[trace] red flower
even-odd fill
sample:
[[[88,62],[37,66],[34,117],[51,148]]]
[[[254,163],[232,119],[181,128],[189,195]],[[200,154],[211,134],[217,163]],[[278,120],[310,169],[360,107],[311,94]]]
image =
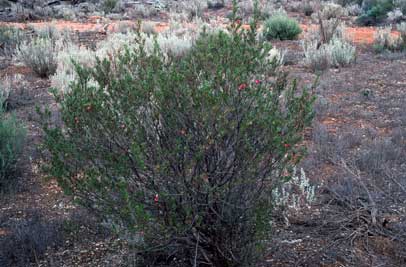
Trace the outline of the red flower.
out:
[[[92,105],[88,105],[87,107],[86,105],[86,110],[87,112],[91,112],[93,109]]]
[[[241,91],[247,88],[247,84],[243,83],[244,84],[239,85],[238,90]]]
[[[156,204],[159,200],[159,196],[157,193],[154,198],[154,202],[156,202]]]
[[[79,119],[80,118],[76,117],[74,119],[75,124],[79,124]]]
[[[261,81],[257,79],[255,80],[255,84],[257,84],[257,85],[261,83]]]
[[[285,149],[286,148],[289,148],[290,146],[290,144],[284,144]]]
[[[241,24],[241,20],[239,19],[237,19],[236,22],[237,25],[240,25]]]

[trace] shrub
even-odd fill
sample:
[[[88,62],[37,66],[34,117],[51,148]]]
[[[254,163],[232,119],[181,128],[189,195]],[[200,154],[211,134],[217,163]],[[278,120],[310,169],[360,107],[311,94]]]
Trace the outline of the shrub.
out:
[[[297,174],[297,170],[295,166],[292,175],[292,179],[279,187],[275,188],[272,193],[274,200],[276,210],[281,210],[283,214],[285,222],[289,225],[289,216],[293,214],[297,214],[303,210],[310,208],[312,203],[316,200],[316,186],[311,184],[305,173],[303,169],[300,169],[300,174]]]
[[[332,58],[331,62],[334,67],[347,66],[355,62],[356,58],[356,48],[341,38],[340,38],[334,37],[329,44],[328,48],[331,52],[331,56]]]
[[[207,1],[194,0],[190,0],[186,1],[187,0],[183,0],[181,1],[173,2],[170,10],[176,13],[183,13],[187,16],[188,20],[191,20],[196,17],[202,17],[204,12],[207,7]]]
[[[394,3],[396,7],[398,7],[403,14],[406,14],[406,0],[395,0],[395,2]]]
[[[153,6],[149,5],[141,4],[139,4],[135,6],[135,7],[128,10],[128,13],[131,18],[138,19],[141,17],[142,18],[148,18],[157,15],[159,12],[157,8]]]
[[[21,152],[23,146],[23,142],[25,138],[25,131],[21,124],[17,120],[14,115],[5,114],[3,107],[0,104],[0,190],[2,191],[13,182],[12,179],[14,176],[16,169],[16,165],[18,157]],[[0,103],[4,102],[0,100]]]
[[[104,0],[102,3],[102,8],[105,13],[111,13],[117,5],[118,0]]]
[[[305,57],[305,64],[309,66],[312,70],[322,70],[326,69],[331,66],[337,67],[350,65],[355,62],[356,56],[356,48],[352,45],[347,42],[341,37],[339,35],[335,35],[328,43],[321,43],[315,39],[306,39],[302,43],[304,51]]]
[[[315,71],[321,71],[326,69],[329,68],[331,61],[331,56],[326,46],[324,45],[319,46],[318,42],[314,40],[312,40],[308,41],[302,42],[302,46],[304,51],[304,60],[305,64]]]
[[[277,75],[268,59],[270,47],[268,43],[256,40],[257,34],[253,23],[250,31],[241,30],[235,22],[230,35],[221,31],[201,34],[192,47],[183,57],[164,59],[158,45],[150,54],[145,50],[142,34],[135,40],[138,44],[134,49],[125,51],[114,60],[97,61],[95,68],[77,67],[78,79],[71,84],[71,91],[63,96],[56,94],[64,124],[64,129],[49,127],[45,121],[45,146],[50,154],[48,173],[57,180],[67,194],[73,195],[78,202],[106,219],[119,230],[127,231],[127,236],[132,242],[143,266],[192,266],[251,266],[256,264],[255,257],[268,238],[272,204],[272,189],[288,179],[303,152],[300,144],[304,128],[311,121],[313,97],[307,90],[298,90],[295,82],[291,83],[286,80],[287,75]],[[94,80],[96,85],[89,85],[88,80]]]
[[[392,27],[379,28],[375,34],[374,37],[374,47],[375,51],[379,53],[381,52],[388,51],[395,52],[402,51],[406,49],[406,23],[402,23],[397,26],[397,28],[400,34],[399,36],[392,34]]]
[[[305,15],[306,16],[311,16],[314,12],[314,7],[309,1],[305,1],[307,2],[304,2],[302,7],[303,11],[303,12]]]
[[[392,10],[393,10],[394,6],[392,0],[377,0],[370,3],[371,4],[366,4],[363,6],[364,12],[361,16],[358,17],[356,21],[359,25],[368,26],[375,25],[380,23],[384,21],[384,20],[387,16],[387,13]]]
[[[11,78],[8,76],[7,76],[2,80],[0,80],[0,107],[1,109],[6,107],[6,104],[10,94],[12,82],[11,83]]]
[[[59,222],[45,221],[38,212],[33,212],[28,219],[24,219],[15,223],[11,226],[11,230],[9,234],[5,236],[3,240],[0,239],[0,266],[31,266],[31,263],[37,263],[44,255],[49,248],[54,248],[62,244],[63,244],[63,238],[61,225]]]
[[[400,37],[405,39],[406,41],[406,22],[403,22],[399,24],[398,23],[397,27],[396,27],[400,34]]]
[[[339,18],[348,14],[345,13],[347,13],[345,9],[341,6],[337,4],[333,3],[327,3],[322,5],[322,10],[321,8],[320,14],[322,18],[327,20],[335,18]]]
[[[361,7],[357,4],[351,4],[353,5],[349,5],[345,7],[347,11],[347,13],[351,16],[359,16],[362,12],[362,11]]]
[[[266,21],[264,27],[264,36],[269,40],[273,39],[286,40],[292,40],[297,38],[302,31],[297,21],[291,18],[284,14],[279,13],[279,14],[274,15],[267,20]]]
[[[155,23],[153,22],[149,22],[146,21],[142,22],[141,28],[142,32],[146,33],[147,34],[155,34],[157,33],[155,27]]]
[[[22,43],[17,51],[17,58],[23,62],[27,66],[31,68],[35,73],[41,77],[47,77],[55,73],[57,66],[57,59],[56,61],[57,53],[57,49],[55,41],[49,38],[37,37],[29,41],[26,41]]]
[[[211,9],[220,9],[224,7],[225,5],[225,1],[223,0],[208,0],[207,3],[208,8]]]
[[[15,49],[17,48],[24,38],[22,31],[16,28],[12,27],[5,26],[1,26],[0,29],[0,54],[4,55],[5,56],[10,57],[12,56]]]
[[[50,77],[51,85],[52,87],[57,88],[62,92],[67,92],[69,88],[69,84],[76,79],[75,67],[73,62],[83,65],[92,66],[95,62],[95,52],[88,49],[84,47],[80,47],[72,43],[71,43],[63,47],[64,48],[59,51],[56,59],[57,63],[57,68],[54,74]]]

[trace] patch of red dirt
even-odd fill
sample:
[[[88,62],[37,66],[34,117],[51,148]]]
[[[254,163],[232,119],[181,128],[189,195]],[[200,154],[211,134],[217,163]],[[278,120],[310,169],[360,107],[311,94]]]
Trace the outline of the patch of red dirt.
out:
[[[44,27],[47,25],[53,25],[59,30],[63,30],[65,29],[82,32],[91,31],[101,32],[110,31],[114,31],[118,28],[118,24],[121,23],[135,24],[138,22],[129,20],[128,21],[124,21],[106,22],[104,18],[95,16],[89,18],[88,22],[85,23],[61,20],[58,20],[50,22],[33,22],[28,24],[24,23],[0,23],[0,25],[7,25],[14,26],[20,28],[25,28],[29,25],[40,27]],[[359,44],[372,44],[374,40],[374,35],[377,31],[377,28],[373,27],[347,27],[346,30],[349,37],[354,43]],[[168,23],[164,22],[160,22],[155,25],[156,32],[161,32],[169,28]],[[305,31],[316,28],[316,25],[301,25],[302,29]],[[400,34],[394,30],[392,34],[397,36]],[[249,25],[242,25],[245,29],[249,28]]]

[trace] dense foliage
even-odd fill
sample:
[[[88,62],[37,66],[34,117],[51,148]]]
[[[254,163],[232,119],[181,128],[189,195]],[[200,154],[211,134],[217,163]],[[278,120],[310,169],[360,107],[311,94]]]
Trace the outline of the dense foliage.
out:
[[[297,21],[289,17],[285,14],[281,13],[277,13],[265,21],[264,28],[264,36],[269,40],[273,39],[286,40],[292,40],[297,38],[302,31]]]
[[[189,52],[181,56],[165,58],[157,45],[152,54],[145,51],[142,35],[138,36],[135,47],[107,60],[98,61],[94,68],[77,66],[78,79],[71,84],[71,90],[62,96],[55,91],[64,127],[52,127],[44,121],[45,145],[50,155],[48,173],[56,178],[67,194],[73,195],[78,202],[101,216],[118,230],[124,230],[136,249],[138,263],[143,266],[252,266],[269,236],[273,203],[272,189],[288,180],[303,151],[301,144],[303,130],[312,118],[313,95],[306,90],[298,90],[296,83],[287,81],[285,74],[277,73],[269,57],[270,45],[257,39],[256,22],[252,22],[250,31],[243,30],[237,19],[228,32],[202,33]],[[44,112],[44,119],[51,114]]]
[[[363,4],[363,14],[357,18],[357,23],[360,25],[369,26],[378,24],[384,21],[387,17],[387,13],[393,9],[394,5],[393,0],[371,0],[369,1],[364,1]]]
[[[0,164],[0,192],[4,189],[11,183],[15,173],[16,168],[16,164],[18,157],[21,152],[23,144],[25,137],[25,130],[15,117],[15,116],[5,113],[2,105],[3,101],[0,99]]]

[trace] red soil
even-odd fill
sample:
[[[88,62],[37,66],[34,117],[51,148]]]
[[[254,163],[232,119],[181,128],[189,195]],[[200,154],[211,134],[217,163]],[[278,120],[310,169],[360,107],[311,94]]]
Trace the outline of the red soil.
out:
[[[0,22],[0,26],[3,25],[7,25],[14,26],[20,28],[25,28],[30,25],[37,27],[43,27],[47,25],[53,25],[59,30],[63,30],[65,29],[82,32],[89,31],[104,32],[109,31],[115,31],[118,27],[119,23],[134,24],[135,26],[135,21],[106,22],[104,18],[95,16],[94,17],[90,17],[88,22],[84,23],[70,21],[58,20],[50,22],[33,22],[28,24],[26,23],[4,23]],[[377,30],[375,27],[348,27],[346,28],[348,36],[352,39],[354,43],[359,44],[372,44],[374,39],[374,35]],[[159,32],[166,30],[169,27],[167,22],[160,22],[155,25],[156,30]],[[301,25],[304,31],[314,27],[314,26]],[[393,34],[398,36],[398,33],[394,31]],[[243,28],[248,28],[248,25],[244,25]],[[192,27],[190,24],[188,27]]]

